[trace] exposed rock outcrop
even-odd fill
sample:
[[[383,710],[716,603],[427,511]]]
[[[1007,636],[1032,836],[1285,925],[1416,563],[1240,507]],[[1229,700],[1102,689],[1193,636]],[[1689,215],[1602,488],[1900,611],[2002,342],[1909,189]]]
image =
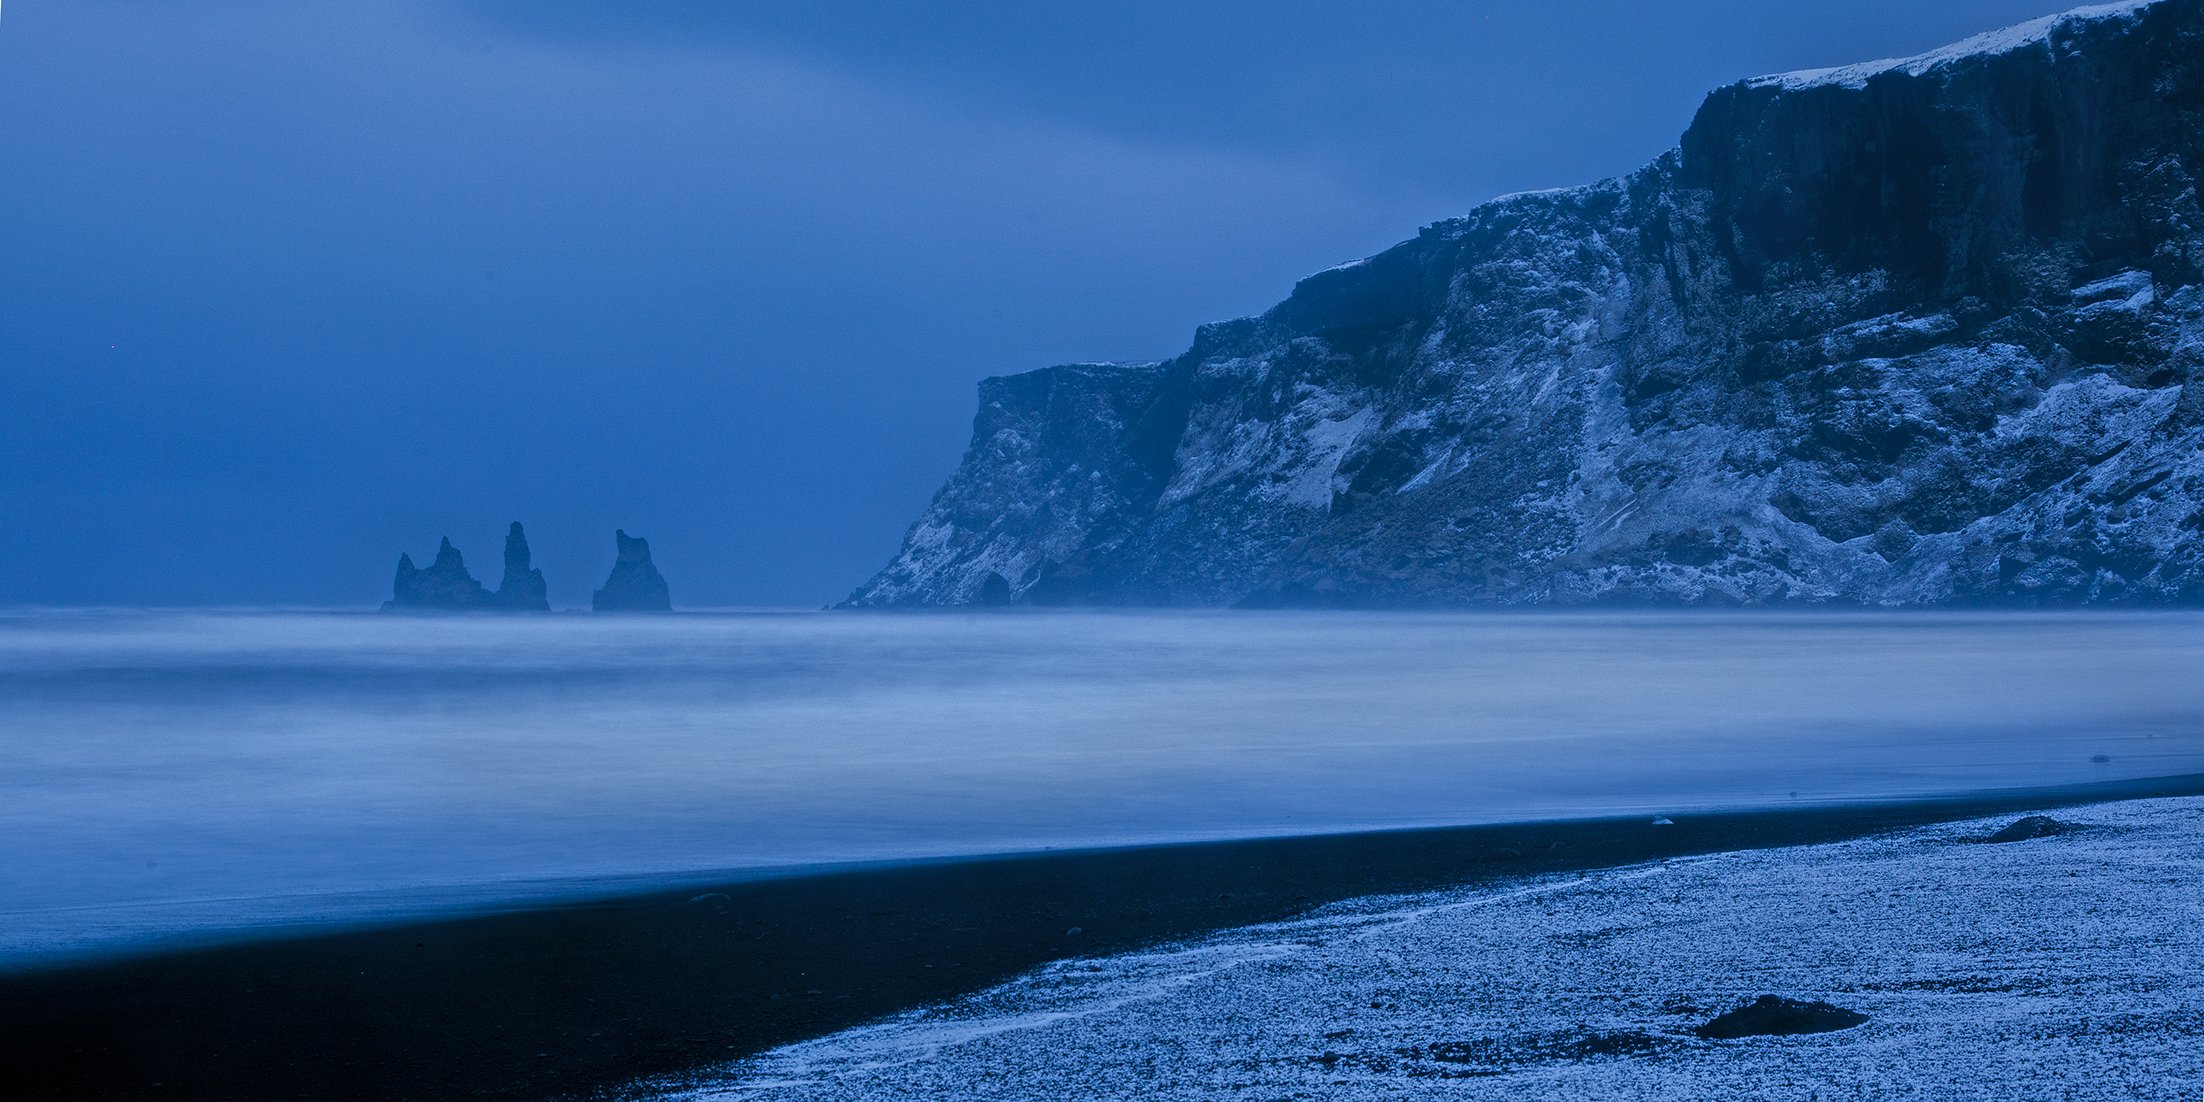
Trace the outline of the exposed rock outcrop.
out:
[[[2130,0],[2040,21],[1912,59],[1746,81],[1710,94],[1677,149],[1636,174],[1588,186],[1497,200],[1375,257],[1312,276],[1266,315],[1202,327],[1188,353],[1163,364],[1064,366],[984,383],[970,451],[889,566],[850,597],[852,606],[1036,603],[1439,605],[1560,603],[1970,605],[2156,605],[2204,603],[2204,12],[2204,0]]]
[[[521,523],[515,520],[509,527],[504,550],[504,572],[498,589],[492,597],[491,604],[497,608],[510,611],[550,611],[547,584],[541,570],[531,566],[532,557]]]
[[[393,599],[382,606],[386,610],[413,611],[479,611],[491,607],[492,596],[468,571],[458,550],[444,537],[432,565],[424,569],[417,567],[409,554],[402,553],[396,570]]]
[[[1981,840],[1991,844],[2003,844],[2033,840],[2072,833],[2080,829],[2073,824],[2042,815],[2031,815],[2019,819]]]
[[[1751,1003],[1723,1014],[1695,1028],[1694,1033],[1705,1039],[1735,1039],[1744,1037],[1801,1035],[1839,1031],[1856,1027],[1870,1020],[1865,1014],[1823,1002],[1795,1000],[1773,995],[1762,995]]]
[[[605,585],[591,596],[594,611],[651,612],[671,611],[670,595],[667,584],[654,565],[647,540],[629,536],[622,530],[616,532],[617,558]]]

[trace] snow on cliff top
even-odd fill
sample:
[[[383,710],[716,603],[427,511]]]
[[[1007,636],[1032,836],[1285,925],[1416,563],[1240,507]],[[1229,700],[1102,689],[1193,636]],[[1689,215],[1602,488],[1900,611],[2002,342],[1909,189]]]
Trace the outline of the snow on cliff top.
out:
[[[1921,76],[1941,66],[1972,57],[2002,55],[2047,41],[2053,34],[2075,23],[2132,17],[2160,0],[2124,0],[2120,2],[2088,6],[1979,35],[1914,57],[1886,59],[1833,68],[1806,70],[1761,77],[1745,82],[1752,87],[1779,87],[1793,90],[1820,86],[1863,87],[1870,78],[1889,72],[1902,72],[1910,76]]]

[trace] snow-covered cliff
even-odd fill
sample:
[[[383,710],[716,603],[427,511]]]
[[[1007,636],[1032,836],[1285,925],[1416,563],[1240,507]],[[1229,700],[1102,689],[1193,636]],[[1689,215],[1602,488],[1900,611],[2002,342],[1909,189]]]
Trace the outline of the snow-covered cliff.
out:
[[[1621,180],[1494,201],[1375,257],[1309,277],[1268,314],[1204,327],[1187,353],[1163,364],[1068,366],[983,383],[972,449],[887,569],[852,594],[853,606],[1039,603],[1446,605],[1548,603],[2172,604],[2204,602],[2204,208],[2204,0],[2157,0],[2090,7],[1914,58],[1740,82],[1711,94],[1675,152]]]

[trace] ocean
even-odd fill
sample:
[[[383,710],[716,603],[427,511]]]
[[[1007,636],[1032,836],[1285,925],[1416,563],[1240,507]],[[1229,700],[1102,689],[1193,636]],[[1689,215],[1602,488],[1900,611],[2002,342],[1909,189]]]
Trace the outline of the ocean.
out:
[[[2188,614],[1840,613],[1127,613],[875,614],[737,611],[666,616],[408,617],[342,611],[0,611],[0,965],[592,894],[628,887],[914,858],[1582,816],[1668,815],[2204,772],[2204,616]]]

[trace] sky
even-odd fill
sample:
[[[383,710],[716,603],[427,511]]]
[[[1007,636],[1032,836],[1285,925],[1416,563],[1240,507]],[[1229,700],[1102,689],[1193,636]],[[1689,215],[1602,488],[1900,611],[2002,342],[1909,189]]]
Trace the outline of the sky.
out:
[[[557,607],[584,606],[612,564],[614,527],[648,537],[680,606],[819,606],[839,599],[882,565],[963,452],[979,379],[1059,363],[1175,356],[1198,324],[1263,311],[1308,273],[1375,252],[1496,195],[1629,172],[1673,145],[1707,89],[1753,75],[1913,53],[2070,6],[2042,0],[1557,0],[1551,3],[1121,0],[1115,3],[655,0],[13,0],[0,16],[0,605],[372,605],[386,597],[399,552],[425,559],[448,534],[494,586],[505,524],[523,520]]]

